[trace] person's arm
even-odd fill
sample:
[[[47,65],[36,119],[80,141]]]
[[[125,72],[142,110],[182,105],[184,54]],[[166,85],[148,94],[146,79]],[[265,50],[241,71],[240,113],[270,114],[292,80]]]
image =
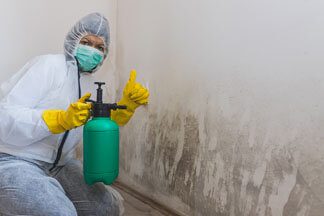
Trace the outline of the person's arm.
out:
[[[57,110],[53,109],[45,110],[42,115],[42,117],[48,128],[51,132],[51,133],[56,134],[62,133],[68,130],[70,130],[83,125],[87,122],[90,116],[90,114],[91,104],[87,103],[86,100],[90,98],[91,94],[87,93],[76,102],[71,104],[70,105],[66,111],[64,110]]]
[[[51,66],[51,63],[46,56],[41,56],[34,62],[6,96],[0,101],[0,137],[1,141],[7,144],[19,146],[27,146],[48,136],[52,135],[42,118],[42,114],[44,110],[38,109],[36,108],[40,101],[45,98],[50,90],[56,87],[55,84],[55,72]]]

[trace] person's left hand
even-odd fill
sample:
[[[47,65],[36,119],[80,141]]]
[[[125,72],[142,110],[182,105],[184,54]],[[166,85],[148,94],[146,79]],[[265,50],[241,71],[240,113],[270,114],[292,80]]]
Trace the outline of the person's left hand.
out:
[[[139,83],[136,82],[136,70],[132,70],[130,73],[130,76],[128,81],[123,91],[123,97],[119,103],[122,104],[122,102],[126,103],[124,105],[128,106],[132,109],[135,110],[138,106],[148,104],[149,92],[148,90]]]
[[[132,70],[130,73],[130,77],[125,87],[124,87],[122,99],[116,104],[121,105],[127,105],[127,110],[119,109],[115,111],[112,111],[111,116],[113,120],[117,122],[117,124],[121,126],[126,124],[130,119],[134,113],[136,108],[140,107],[139,106],[148,104],[149,95],[149,91],[139,83],[136,82],[136,70]]]

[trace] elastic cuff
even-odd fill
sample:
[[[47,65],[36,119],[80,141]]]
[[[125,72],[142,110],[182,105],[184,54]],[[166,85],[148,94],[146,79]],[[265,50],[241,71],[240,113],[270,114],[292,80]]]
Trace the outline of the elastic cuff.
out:
[[[47,110],[42,113],[42,118],[48,128],[50,132],[54,134],[58,134],[63,132],[66,131],[65,128],[60,125],[58,121],[59,116],[61,111],[59,110]]]

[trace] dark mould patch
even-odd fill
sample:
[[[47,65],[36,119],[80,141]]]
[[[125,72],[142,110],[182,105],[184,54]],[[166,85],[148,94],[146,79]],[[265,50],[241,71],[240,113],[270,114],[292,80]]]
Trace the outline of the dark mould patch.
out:
[[[297,172],[296,181],[296,183],[292,191],[289,196],[288,202],[285,204],[283,212],[283,216],[294,216],[303,213],[304,215],[311,216],[322,216],[324,212],[324,205],[323,201],[318,198],[308,185],[303,177],[300,172]]]
[[[179,161],[176,168],[175,173],[172,179],[171,189],[174,193],[178,194],[185,203],[189,203],[190,195],[194,182],[196,173],[195,166],[195,162],[198,149],[200,145],[199,136],[199,124],[197,120],[194,116],[189,115],[185,118],[184,123],[184,144],[182,153]]]
[[[145,187],[155,195],[159,194],[175,196],[190,207],[190,215],[214,215],[219,216],[242,215],[260,215],[275,216],[270,206],[270,196],[277,195],[279,185],[285,181],[285,177],[295,175],[297,168],[293,158],[286,147],[275,148],[268,152],[268,147],[264,144],[267,134],[266,128],[256,126],[256,135],[253,147],[249,146],[250,134],[250,124],[239,127],[238,119],[229,120],[219,116],[215,119],[208,118],[212,114],[207,112],[203,118],[199,118],[193,114],[181,112],[177,113],[167,113],[150,113],[145,133],[145,143],[141,144],[143,154],[141,156],[145,166],[143,176],[129,176],[135,178],[137,183]],[[312,192],[298,172],[295,185],[290,185],[293,189],[283,210],[283,216],[296,215],[305,210],[305,215],[318,216],[324,212],[324,205]],[[203,194],[206,184],[206,177],[219,177],[207,194]],[[262,173],[257,173],[261,179],[256,183],[253,178],[258,168],[265,164],[265,170],[261,169]],[[211,142],[213,135],[217,136],[217,144]],[[268,145],[278,146],[275,141],[271,140]],[[210,144],[214,147],[212,151],[207,148]],[[202,141],[200,137],[205,137]],[[264,211],[260,213],[263,207]]]

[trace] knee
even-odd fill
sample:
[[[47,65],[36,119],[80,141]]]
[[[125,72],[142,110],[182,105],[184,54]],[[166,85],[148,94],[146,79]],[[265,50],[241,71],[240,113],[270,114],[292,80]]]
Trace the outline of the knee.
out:
[[[119,192],[108,186],[108,187],[103,186],[103,184],[95,184],[93,190],[94,188],[96,192],[91,194],[92,195],[88,197],[91,204],[91,207],[85,211],[86,208],[78,208],[77,206],[78,215],[90,215],[89,213],[93,214],[95,213],[98,215],[109,215],[116,216],[123,215],[124,210],[123,203],[123,199]]]
[[[118,216],[119,215],[123,215],[124,211],[124,207],[123,202],[124,200],[120,193],[116,190],[109,186],[106,186],[107,193],[110,195],[111,199],[110,198],[110,203],[106,203],[106,207],[109,209],[106,211],[113,213]]]
[[[0,191],[1,194],[0,199],[0,215],[57,215],[68,216],[77,215],[76,210],[72,202],[66,197],[64,192],[53,182],[49,181],[45,181],[34,179],[34,181],[27,181],[23,179],[19,180],[16,180],[7,185],[1,184]]]

